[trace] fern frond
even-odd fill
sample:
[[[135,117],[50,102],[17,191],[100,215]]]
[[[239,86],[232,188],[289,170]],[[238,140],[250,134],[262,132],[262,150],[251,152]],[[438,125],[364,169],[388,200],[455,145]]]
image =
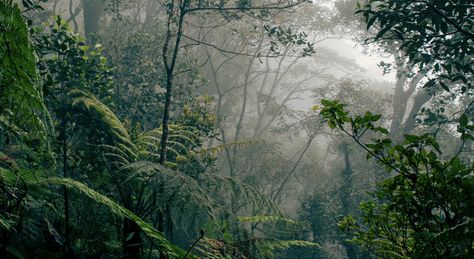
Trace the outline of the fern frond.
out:
[[[44,103],[41,88],[38,84],[38,76],[36,72],[36,62],[28,37],[28,32],[26,24],[22,16],[18,5],[10,0],[6,1],[0,1],[0,110],[0,116],[5,118],[10,124],[22,129],[22,131],[28,132],[29,136],[40,140],[45,144],[47,141],[47,134],[51,128],[49,113]]]
[[[298,223],[288,218],[280,216],[276,216],[258,215],[257,216],[245,217],[236,217],[237,221],[242,222],[262,223],[271,222],[281,222],[289,224],[296,224]]]
[[[240,148],[245,146],[250,145],[261,143],[261,141],[259,140],[250,140],[248,141],[237,141],[223,144],[211,147],[206,148],[202,148],[197,152],[195,153],[202,154],[211,154],[215,156],[221,153],[227,148],[232,147],[236,147]]]
[[[243,207],[247,207],[252,208],[259,210],[265,210],[270,213],[278,215],[282,215],[277,205],[269,198],[264,194],[259,191],[253,187],[243,182],[236,179],[230,177],[216,176],[211,176],[206,179],[209,186],[214,188],[220,193],[228,193],[233,196],[233,198],[241,203]]]
[[[132,141],[127,131],[124,126],[111,110],[106,105],[102,103],[93,96],[92,95],[79,90],[72,90],[69,94],[72,100],[72,104],[73,108],[76,112],[84,114],[84,115],[91,120],[87,122],[87,127],[93,126],[105,134],[106,141],[105,145],[118,147],[115,151],[121,150],[121,154],[126,160],[131,161],[137,159],[138,150]]]
[[[269,239],[265,240],[260,240],[261,244],[262,243],[264,242],[266,247],[272,250],[279,249],[286,249],[290,247],[296,246],[301,247],[307,247],[320,248],[322,247],[318,244],[310,241],[302,240],[282,240]]]
[[[206,238],[205,236],[197,246],[195,246],[195,250],[201,253],[203,258],[216,259],[227,258],[231,258],[224,255],[223,254],[223,250],[224,252],[226,248],[226,244],[222,241],[214,239]]]
[[[178,152],[176,149],[175,151],[178,155],[180,154],[184,154],[188,152],[188,147],[187,147],[183,144],[177,141],[173,140],[169,140],[169,143],[168,141],[169,146],[175,147],[179,148],[181,152]]]
[[[34,185],[43,180],[47,177],[46,173],[44,171],[36,170],[29,170],[23,169],[14,171],[10,170],[0,167],[0,179],[6,184],[10,186],[16,186],[20,184],[27,185]]]
[[[197,149],[199,148],[204,140],[204,137],[202,133],[194,127],[172,124],[169,128],[168,151],[175,157],[187,155],[190,150]],[[137,139],[137,146],[141,154],[146,155],[141,158],[146,158],[146,156],[159,157],[158,153],[160,149],[162,132],[162,128],[157,128],[140,134]]]
[[[60,178],[54,177],[47,179],[44,183],[50,184],[62,185],[75,190],[86,195],[88,197],[96,202],[104,205],[112,211],[115,214],[122,217],[125,217],[133,221],[149,236],[155,238],[158,242],[163,251],[168,257],[175,258],[179,257],[184,255],[185,251],[179,248],[171,243],[157,230],[150,224],[146,222],[139,217],[133,213],[107,197],[90,188],[84,184],[69,178]]]
[[[162,192],[159,197],[162,201],[175,210],[178,221],[200,211],[204,213],[211,218],[214,219],[214,208],[218,206],[209,196],[208,191],[204,190],[195,179],[181,172],[170,169],[158,163],[143,160],[127,164],[119,169],[121,172],[128,172],[128,176],[124,181],[128,181],[137,176],[152,177],[152,179],[148,182],[150,190],[154,190],[161,188]]]

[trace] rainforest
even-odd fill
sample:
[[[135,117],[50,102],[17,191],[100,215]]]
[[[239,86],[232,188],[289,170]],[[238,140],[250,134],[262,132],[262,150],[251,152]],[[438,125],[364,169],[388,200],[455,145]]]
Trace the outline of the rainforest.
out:
[[[474,258],[474,1],[463,0],[0,0],[0,258],[350,258]]]

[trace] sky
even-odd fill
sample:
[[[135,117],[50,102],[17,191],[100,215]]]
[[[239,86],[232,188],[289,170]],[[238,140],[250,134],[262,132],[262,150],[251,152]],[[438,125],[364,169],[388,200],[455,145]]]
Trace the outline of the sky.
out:
[[[377,66],[377,62],[378,63],[386,58],[376,54],[370,55],[363,53],[363,49],[360,45],[358,46],[354,41],[346,39],[330,39],[321,44],[322,45],[329,48],[334,50],[342,56],[356,60],[356,63],[367,70],[364,75],[376,81],[382,81],[395,82],[395,74],[393,73],[383,75],[383,70]]]
[[[360,66],[366,69],[364,73],[360,75],[360,78],[352,78],[356,80],[370,79],[372,81],[385,81],[394,84],[396,80],[396,76],[395,73],[383,74],[383,70],[376,64],[383,60],[387,61],[387,58],[377,54],[370,54],[364,53],[362,46],[351,40],[347,39],[329,39],[320,43],[320,46],[329,48],[335,51],[340,55],[353,60]],[[301,99],[293,101],[289,103],[289,107],[303,111],[308,111],[317,102],[309,91],[306,95],[300,96]]]

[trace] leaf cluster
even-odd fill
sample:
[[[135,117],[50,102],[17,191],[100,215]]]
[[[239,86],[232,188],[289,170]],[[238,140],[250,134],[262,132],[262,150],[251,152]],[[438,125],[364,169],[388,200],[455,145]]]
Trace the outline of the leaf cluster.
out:
[[[367,24],[367,29],[377,27],[377,34],[367,42],[387,41],[399,43],[401,50],[405,53],[412,65],[418,67],[419,70],[434,68],[434,73],[431,79],[426,83],[424,87],[440,86],[447,91],[453,90],[452,84],[458,84],[461,93],[472,93],[472,78],[473,74],[472,57],[474,53],[474,20],[472,13],[474,6],[470,0],[452,0],[448,1],[426,0],[413,1],[399,0],[371,0],[359,5],[357,13],[363,14]]]
[[[474,172],[474,166],[458,158],[457,154],[447,160],[442,158],[440,146],[432,134],[414,135],[405,135],[403,143],[394,145],[390,139],[376,139],[371,143],[364,143],[360,137],[368,130],[386,134],[387,130],[373,125],[381,118],[368,113],[362,116],[351,117],[340,102],[325,100],[321,115],[332,128],[337,128],[354,139],[368,153],[367,158],[373,157],[389,171],[395,172],[393,176],[380,183],[371,200],[361,205],[361,215],[359,219],[348,217],[339,224],[352,237],[351,241],[379,256],[394,257],[421,257],[427,254],[436,257],[464,257],[472,253],[473,232],[471,211],[474,207],[472,202],[474,182],[472,176]],[[463,115],[461,124],[470,127],[468,119]],[[462,142],[473,137],[467,133],[461,137]]]

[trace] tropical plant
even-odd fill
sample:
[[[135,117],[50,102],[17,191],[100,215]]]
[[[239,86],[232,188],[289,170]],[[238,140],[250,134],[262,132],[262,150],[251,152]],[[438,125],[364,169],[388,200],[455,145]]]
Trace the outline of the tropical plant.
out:
[[[345,218],[340,224],[352,237],[351,241],[377,256],[396,257],[422,257],[428,255],[436,257],[464,257],[472,254],[472,243],[474,239],[472,228],[472,210],[474,205],[470,200],[473,195],[473,177],[474,167],[467,161],[458,158],[459,152],[449,158],[443,158],[441,148],[433,134],[428,133],[420,135],[406,135],[403,143],[394,145],[389,138],[379,138],[368,144],[363,138],[367,132],[389,133],[385,129],[374,124],[382,117],[369,112],[361,116],[350,116],[342,104],[337,101],[324,100],[321,115],[331,128],[337,128],[349,136],[367,152],[367,158],[374,158],[385,167],[393,176],[379,184],[373,199],[361,205],[362,214],[359,219],[352,217]],[[465,113],[459,120],[458,132],[461,142],[461,151],[464,143],[473,137],[474,126],[470,124],[468,117]]]
[[[20,143],[33,142],[37,141],[37,147],[46,144],[46,136],[49,126],[49,115],[43,101],[43,94],[40,86],[38,82],[38,76],[35,67],[35,58],[32,52],[32,48],[28,36],[28,30],[27,25],[21,15],[19,8],[9,0],[0,2],[0,31],[1,35],[0,44],[0,126],[2,145],[13,142]]]
[[[438,85],[448,91],[453,91],[463,93],[472,93],[472,62],[470,58],[474,53],[472,46],[474,39],[473,26],[474,20],[470,13],[474,7],[470,0],[439,1],[433,0],[423,1],[385,0],[371,0],[358,5],[358,12],[363,15],[367,24],[367,29],[377,28],[376,36],[367,41],[377,41],[388,40],[401,43],[400,48],[404,52],[403,56],[408,58],[411,64],[421,70],[427,67],[434,67],[434,71],[429,80],[425,83],[425,87]]]

